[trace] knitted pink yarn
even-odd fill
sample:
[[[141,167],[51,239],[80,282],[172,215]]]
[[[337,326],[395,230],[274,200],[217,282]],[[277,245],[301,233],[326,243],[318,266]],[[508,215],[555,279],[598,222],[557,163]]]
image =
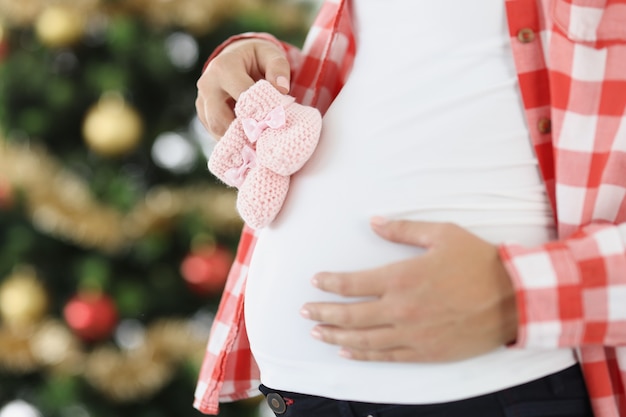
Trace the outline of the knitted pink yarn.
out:
[[[235,119],[231,124],[224,135],[215,146],[209,158],[208,165],[209,170],[219,179],[226,184],[232,187],[237,185],[229,180],[226,174],[229,170],[241,166],[243,162],[242,151],[245,146],[254,146],[248,140],[238,119]]]
[[[251,118],[259,120],[266,116],[275,106],[286,104],[294,101],[293,97],[282,94],[276,89],[266,80],[259,80],[247,90],[241,94],[235,106],[235,113],[238,118]]]
[[[288,100],[267,81],[261,80],[241,95],[235,109],[236,115],[241,118],[261,119],[276,107],[283,106],[286,114],[286,122],[284,126],[278,129],[266,129],[258,139],[256,148],[259,163],[282,175],[291,175],[300,169],[312,155],[318,143],[322,125],[322,118],[320,112],[313,107],[301,105],[292,100]]]
[[[241,95],[235,107],[235,119],[224,136],[216,145],[209,159],[208,168],[218,178],[228,185],[238,188],[237,209],[241,217],[249,226],[257,229],[269,225],[279,213],[287,195],[291,175],[301,169],[313,153],[318,143],[321,132],[322,119],[319,111],[315,108],[298,104],[293,97],[283,95],[264,79],[256,83]]]
[[[237,209],[240,215],[249,226],[256,229],[262,228],[268,225],[273,221],[280,211],[287,195],[290,181],[290,177],[277,174],[266,168],[260,166],[250,171],[246,180],[239,190],[237,200]]]

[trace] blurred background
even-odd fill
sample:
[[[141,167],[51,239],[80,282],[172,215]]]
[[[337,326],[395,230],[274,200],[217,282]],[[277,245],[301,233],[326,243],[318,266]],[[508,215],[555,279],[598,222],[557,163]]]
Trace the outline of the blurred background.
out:
[[[234,209],[234,193],[220,184],[208,171],[205,163],[214,143],[195,118],[196,81],[210,52],[230,35],[246,31],[267,31],[300,46],[316,6],[308,1],[256,0],[0,0],[0,417],[175,417],[202,416],[192,408],[193,393],[208,334],[242,227]],[[223,405],[220,416],[269,416],[259,398]]]

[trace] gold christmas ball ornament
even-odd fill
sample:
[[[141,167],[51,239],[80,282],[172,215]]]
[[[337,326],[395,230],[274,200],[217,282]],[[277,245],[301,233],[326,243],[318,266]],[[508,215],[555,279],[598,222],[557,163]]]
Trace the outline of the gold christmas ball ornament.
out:
[[[105,94],[97,103],[88,110],[83,125],[83,136],[89,148],[100,155],[107,157],[113,157],[122,156],[131,152],[137,147],[142,137],[144,128],[142,119],[137,111],[118,94]]]
[[[25,269],[17,272],[6,278],[0,286],[0,314],[5,324],[9,326],[22,327],[32,325],[38,323],[46,313],[48,306],[48,294],[33,271]]]
[[[41,42],[50,47],[65,47],[70,46],[78,42],[83,37],[85,26],[84,17],[76,10],[66,6],[55,5],[48,7],[42,11],[35,21],[35,30],[37,35]]]

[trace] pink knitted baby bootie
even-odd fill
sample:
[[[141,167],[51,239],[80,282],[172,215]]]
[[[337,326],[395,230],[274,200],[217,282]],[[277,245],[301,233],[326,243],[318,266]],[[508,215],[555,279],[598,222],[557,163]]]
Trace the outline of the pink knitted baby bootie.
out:
[[[239,190],[236,204],[238,212],[244,221],[251,227],[257,229],[262,228],[270,224],[276,217],[280,211],[287,195],[290,181],[290,177],[281,175],[261,166],[255,168],[250,170],[243,185]]]
[[[216,144],[209,158],[208,165],[209,170],[219,179],[229,186],[239,188],[243,183],[248,170],[255,165],[254,145],[249,142],[239,120],[235,119],[231,124],[224,135]]]
[[[288,193],[291,175],[300,169],[314,152],[320,137],[322,120],[321,115],[317,109],[296,103],[294,98],[282,94],[266,81],[262,79],[241,95],[235,106],[235,118],[224,135],[215,146],[208,163],[209,170],[224,183],[238,189],[237,202],[237,210],[244,221],[251,227],[257,229],[269,225],[276,217],[280,211]]]
[[[312,155],[318,143],[321,132],[322,120],[320,112],[315,108],[298,104],[293,97],[284,95],[277,90],[266,80],[260,80],[241,95],[235,107],[235,114],[240,120],[249,141],[256,144],[258,163],[279,174],[288,176],[299,170]]]

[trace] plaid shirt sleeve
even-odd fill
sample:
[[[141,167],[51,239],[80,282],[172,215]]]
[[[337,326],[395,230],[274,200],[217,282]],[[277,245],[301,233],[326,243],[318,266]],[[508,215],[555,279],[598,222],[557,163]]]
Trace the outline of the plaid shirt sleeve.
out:
[[[542,11],[535,0],[507,0],[512,41],[527,118],[530,122],[531,134],[557,218],[559,240],[532,249],[513,244],[501,245],[500,252],[516,287],[519,317],[519,329],[516,347],[545,348],[571,347],[576,349],[584,371],[595,414],[599,417],[626,416],[624,389],[626,374],[626,2],[622,0],[560,0],[544,1]]]
[[[248,268],[257,237],[254,229],[244,226],[235,260],[228,277],[226,285],[211,331],[196,387],[194,407],[206,414],[219,414],[219,403],[247,398],[259,394],[259,370],[252,356],[246,332],[243,314],[244,292]],[[324,113],[345,82],[355,56],[355,45],[346,0],[329,0],[323,6],[306,40],[302,52],[290,45],[280,42],[270,34],[247,33],[230,38],[211,55],[207,63],[229,44],[237,40],[247,38],[258,38],[272,41],[284,48],[292,68],[292,85],[291,94],[301,103],[316,107]]]

